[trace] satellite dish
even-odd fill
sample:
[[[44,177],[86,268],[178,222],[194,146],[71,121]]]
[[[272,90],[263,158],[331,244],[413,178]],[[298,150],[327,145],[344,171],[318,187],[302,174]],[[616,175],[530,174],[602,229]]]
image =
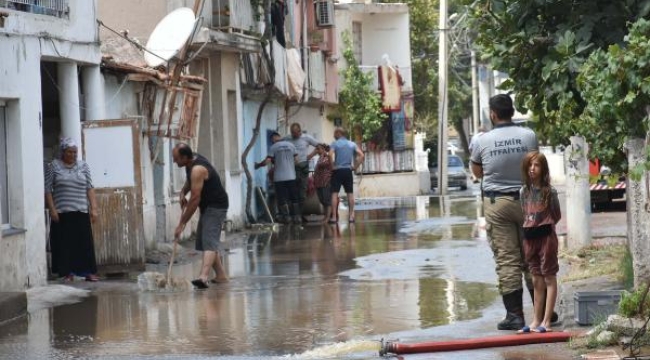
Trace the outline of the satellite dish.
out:
[[[148,51],[144,53],[144,58],[147,64],[152,67],[156,67],[166,62],[178,53],[185,44],[191,35],[194,29],[196,19],[193,9],[183,7],[175,10],[164,17],[157,25],[148,40],[146,47]]]

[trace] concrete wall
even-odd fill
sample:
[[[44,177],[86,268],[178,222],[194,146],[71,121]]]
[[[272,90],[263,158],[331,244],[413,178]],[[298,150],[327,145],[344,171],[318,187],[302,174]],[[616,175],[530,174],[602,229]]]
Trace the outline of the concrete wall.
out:
[[[50,46],[59,45],[61,41],[68,41],[84,43],[89,42],[95,42],[99,39],[95,20],[96,10],[96,0],[69,0],[70,14],[69,19],[61,19],[53,16],[39,15],[5,9],[9,14],[5,21],[5,26],[0,29],[0,34],[4,34],[8,36],[27,36],[40,37],[42,45],[48,48],[45,52],[51,50]],[[57,57],[68,57],[67,54],[71,49],[68,43],[66,46],[58,48],[59,54],[51,55]],[[56,40],[45,39],[45,35],[51,35],[51,38]],[[84,48],[81,44],[80,48]]]
[[[5,27],[0,29],[0,99],[6,101],[6,110],[8,146],[11,150],[8,154],[9,168],[10,220],[13,231],[4,234],[1,245],[0,260],[2,272],[0,276],[0,291],[23,290],[27,287],[46,284],[47,268],[45,245],[45,224],[43,190],[44,186],[43,169],[43,139],[41,127],[42,115],[41,82],[40,72],[41,60],[66,61],[88,64],[98,64],[100,59],[95,22],[94,1],[70,0],[71,15],[69,20],[8,10],[10,14],[5,21]]]
[[[244,121],[239,78],[239,55],[234,53],[212,53],[209,59],[203,60],[193,68],[193,73],[204,77],[209,80],[205,87],[201,113],[201,119],[198,143],[198,151],[209,159],[219,174],[229,197],[230,205],[227,218],[232,221],[235,228],[243,225],[245,217],[244,200],[246,196],[242,194],[241,187],[244,176],[240,162],[241,154],[245,146],[243,136]]]
[[[261,119],[259,136],[247,159],[248,166],[254,181],[253,188],[258,186],[266,191],[269,189],[268,174],[267,167],[261,168],[257,170],[254,169],[254,163],[258,162],[267,156],[271,143],[267,132],[278,130],[278,120],[283,116],[284,112],[281,104],[270,102],[265,108]],[[259,100],[248,99],[243,101],[243,117],[245,120],[243,124],[243,142],[242,147],[246,147],[252,137],[252,133],[258,111],[261,104]],[[261,212],[263,208],[259,203],[256,195],[252,197],[251,207],[254,213]],[[245,174],[242,174],[240,192],[245,202],[247,187]],[[242,206],[246,206],[244,201]]]
[[[628,239],[629,248],[633,258],[634,284],[637,289],[645,284],[650,280],[650,258],[647,256],[650,251],[650,211],[649,213],[650,189],[647,187],[649,172],[644,172],[643,176],[637,181],[635,181],[629,177],[626,192],[628,218],[627,216]],[[640,138],[630,139],[626,142],[626,147],[628,154],[628,163],[630,168],[644,164],[646,157],[646,147],[644,139]]]
[[[173,238],[173,233],[181,215],[178,199],[178,190],[184,181],[184,175],[174,183],[171,172],[178,171],[172,159],[171,152],[173,145],[168,139],[160,138],[161,142],[155,164],[152,160],[152,150],[156,149],[156,139],[144,134],[141,138],[141,151],[140,158],[142,170],[143,224],[146,248],[150,249],[155,247],[158,242],[170,242]],[[140,107],[136,100],[139,93],[143,91],[143,83],[135,82],[124,82],[124,79],[111,75],[104,74],[105,94],[107,107],[106,119],[139,119],[143,130],[147,128],[147,121],[140,111]],[[193,226],[188,226],[183,236],[188,236],[195,230]],[[159,91],[158,107],[163,93]],[[196,225],[197,217],[191,225]]]
[[[349,5],[355,7],[355,11],[350,11],[344,6],[337,6],[335,13],[338,53],[342,55],[345,48],[342,35],[347,31],[352,37],[352,22],[362,22],[362,65],[383,65],[382,55],[387,54],[392,64],[404,68],[411,68],[409,16],[408,12],[393,12],[387,11],[387,6],[365,5],[365,12],[359,12],[360,7],[356,5]],[[409,71],[403,71],[402,75],[407,84],[412,84]],[[337,68],[342,69],[347,65],[343,59],[339,59]],[[342,79],[338,79],[341,84]]]
[[[393,64],[402,67],[411,67],[411,61],[409,23],[409,15],[404,13],[394,14],[364,14],[362,18],[362,30],[363,52],[362,56],[364,65],[383,65],[382,56],[386,53]],[[405,79],[409,84],[411,79]]]
[[[547,146],[543,146],[538,150],[546,156],[549,167],[552,185],[556,186],[560,185],[564,185],[566,182],[566,169],[563,152],[554,152],[552,147]]]
[[[168,13],[179,7],[185,6],[191,8],[193,7],[193,1],[163,1],[157,0],[153,1],[149,0],[98,0],[98,18],[104,22],[107,26],[117,31],[128,30],[131,38],[136,39],[144,45],[158,22],[164,18]],[[101,36],[103,38],[118,36],[102,27]],[[210,4],[211,7],[211,1],[205,1]]]
[[[323,106],[321,115],[321,106],[318,104],[309,104],[301,106],[289,108],[289,114],[293,114],[289,119],[287,126],[289,126],[293,123],[299,123],[303,131],[314,137],[317,141],[330,144],[334,140],[333,135],[334,127],[332,122],[327,119],[326,114],[326,107],[324,104]],[[283,133],[289,133],[289,127],[283,129]]]
[[[414,196],[424,194],[420,189],[421,178],[418,172],[405,172],[403,173],[377,174],[370,175],[366,174],[361,177],[355,176],[355,195],[363,198],[374,197],[395,197]]]

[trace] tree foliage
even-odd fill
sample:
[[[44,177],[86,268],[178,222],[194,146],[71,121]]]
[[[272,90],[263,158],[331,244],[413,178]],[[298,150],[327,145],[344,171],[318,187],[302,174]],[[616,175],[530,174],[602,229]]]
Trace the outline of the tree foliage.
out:
[[[586,122],[577,121],[588,106],[587,100],[578,87],[577,80],[587,59],[593,52],[622,42],[627,31],[626,24],[648,15],[650,8],[650,0],[594,0],[586,1],[564,0],[461,0],[470,5],[473,27],[476,31],[476,39],[482,58],[490,62],[494,69],[508,73],[512,80],[501,86],[517,94],[517,106],[521,111],[532,110],[538,123],[536,127],[541,136],[553,144],[567,143],[569,136],[577,134],[586,135],[595,128],[586,126]],[[616,126],[605,131],[615,131]]]
[[[349,33],[344,33],[343,38],[345,49],[343,55],[347,65],[343,71],[343,77],[344,81],[339,94],[340,112],[352,128],[359,126],[362,132],[362,136],[364,141],[370,140],[383,125],[386,119],[385,115],[382,111],[382,102],[378,93],[373,89],[372,82],[372,75],[364,73],[360,68],[352,49],[352,44]]]
[[[644,138],[648,130],[648,118],[650,102],[650,21],[642,19],[631,25],[629,33],[624,39],[624,43],[611,45],[606,51],[599,49],[593,52],[581,68],[577,81],[578,86],[586,103],[585,111],[576,123],[582,128],[593,130],[584,134],[594,149],[598,158],[615,160],[623,147],[626,135]]]

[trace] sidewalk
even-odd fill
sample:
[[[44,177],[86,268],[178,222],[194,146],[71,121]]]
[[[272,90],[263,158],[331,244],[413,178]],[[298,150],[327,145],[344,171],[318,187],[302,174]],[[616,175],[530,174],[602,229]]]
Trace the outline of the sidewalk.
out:
[[[560,272],[558,276],[558,301],[556,307],[562,322],[558,329],[578,333],[585,333],[593,328],[595,324],[591,326],[580,326],[576,321],[575,307],[576,305],[574,297],[577,292],[619,290],[623,290],[624,284],[610,276],[600,276],[567,282],[562,280],[570,271],[572,265],[565,259],[560,259]],[[610,211],[596,212],[591,213],[591,229],[592,245],[604,245],[625,244],[627,240],[627,214],[624,210],[624,203],[616,203]],[[563,239],[567,234],[565,189],[562,185],[557,187],[559,194],[563,217],[557,227],[558,235]],[[583,352],[592,353],[593,357],[588,354],[584,359],[618,359],[618,349],[611,348],[607,354],[594,350],[580,349],[575,352]],[[565,343],[560,346],[567,346]]]

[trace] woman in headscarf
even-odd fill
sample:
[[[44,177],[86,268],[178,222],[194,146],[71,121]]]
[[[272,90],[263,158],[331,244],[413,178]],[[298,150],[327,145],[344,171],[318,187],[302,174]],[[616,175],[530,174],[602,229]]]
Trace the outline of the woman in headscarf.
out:
[[[75,275],[83,277],[88,281],[98,281],[91,222],[95,221],[97,217],[97,210],[94,190],[89,167],[87,163],[77,159],[78,147],[74,139],[65,136],[60,143],[61,157],[52,161],[46,169],[45,180],[45,196],[51,219],[50,240],[52,256],[52,274],[56,273],[67,282],[73,281]]]

